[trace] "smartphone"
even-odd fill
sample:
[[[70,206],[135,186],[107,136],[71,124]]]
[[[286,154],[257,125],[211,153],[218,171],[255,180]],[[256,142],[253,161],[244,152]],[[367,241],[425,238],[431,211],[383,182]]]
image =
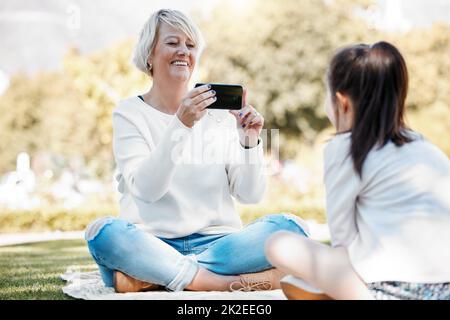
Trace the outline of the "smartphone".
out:
[[[214,103],[207,107],[209,109],[219,109],[238,110],[242,108],[243,92],[243,86],[234,84],[227,84],[209,83],[211,90],[215,90],[217,99]],[[198,83],[194,86],[197,87],[207,83]]]

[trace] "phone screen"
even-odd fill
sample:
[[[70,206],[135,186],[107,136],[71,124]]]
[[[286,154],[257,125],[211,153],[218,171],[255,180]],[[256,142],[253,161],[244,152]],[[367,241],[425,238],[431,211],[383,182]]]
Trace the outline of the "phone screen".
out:
[[[211,90],[214,90],[216,93],[217,100],[207,108],[210,109],[219,109],[238,110],[242,108],[243,89],[242,85],[229,84],[225,84],[209,83],[211,86]],[[197,87],[207,83],[198,83],[194,86]]]

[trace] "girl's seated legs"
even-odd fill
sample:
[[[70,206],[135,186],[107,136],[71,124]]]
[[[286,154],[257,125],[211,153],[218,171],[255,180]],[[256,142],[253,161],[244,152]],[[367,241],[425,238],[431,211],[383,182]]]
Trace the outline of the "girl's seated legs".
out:
[[[334,248],[291,232],[284,231],[280,231],[270,237],[266,244],[266,254],[269,262],[285,274],[290,274],[301,279],[335,299],[373,299],[373,298],[366,286],[353,269],[350,263],[346,250],[341,247]]]

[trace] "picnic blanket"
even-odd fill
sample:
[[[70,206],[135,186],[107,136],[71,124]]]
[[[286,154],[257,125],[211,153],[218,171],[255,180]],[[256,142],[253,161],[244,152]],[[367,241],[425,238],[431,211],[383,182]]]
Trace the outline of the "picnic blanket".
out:
[[[248,292],[229,292],[207,291],[190,291],[170,292],[165,290],[134,293],[115,293],[113,288],[104,287],[99,271],[85,272],[68,268],[65,273],[60,277],[68,283],[62,289],[65,294],[74,298],[88,300],[287,300],[281,290],[260,291]]]

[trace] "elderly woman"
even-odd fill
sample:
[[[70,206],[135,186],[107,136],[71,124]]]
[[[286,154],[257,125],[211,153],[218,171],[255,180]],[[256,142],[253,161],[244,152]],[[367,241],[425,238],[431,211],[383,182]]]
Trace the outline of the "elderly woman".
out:
[[[202,37],[196,26],[182,13],[174,10],[159,10],[151,16],[144,26],[135,49],[133,63],[152,78],[152,86],[147,93],[120,101],[113,113],[114,154],[118,169],[118,188],[121,194],[120,207],[120,218],[107,217],[96,220],[89,225],[85,235],[90,252],[98,265],[105,285],[114,288],[118,292],[132,292],[152,290],[163,287],[170,291],[199,290],[231,291],[236,290],[263,290],[279,288],[280,273],[274,269],[265,257],[264,248],[265,240],[276,231],[287,230],[303,235],[308,234],[301,220],[290,214],[269,215],[259,219],[244,228],[233,204],[233,197],[242,203],[256,203],[262,199],[266,186],[263,168],[263,148],[260,137],[264,119],[252,106],[245,104],[240,111],[206,110],[216,99],[215,93],[207,84],[188,91],[188,84],[202,50]],[[199,156],[198,149],[218,151],[223,156],[221,161],[206,161],[204,153]]]

